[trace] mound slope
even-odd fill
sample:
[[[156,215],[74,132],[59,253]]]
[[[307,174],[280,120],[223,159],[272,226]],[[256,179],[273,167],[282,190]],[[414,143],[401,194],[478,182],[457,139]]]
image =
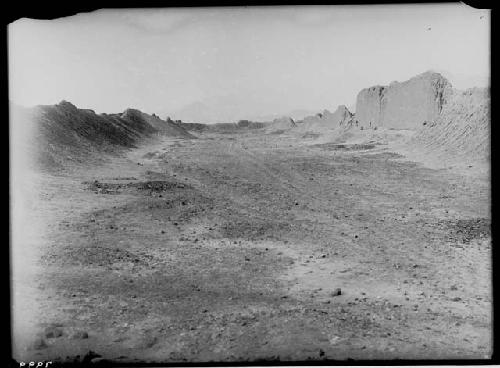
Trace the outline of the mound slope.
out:
[[[163,135],[182,138],[195,138],[191,134],[175,124],[163,121],[156,117],[143,113],[138,110],[128,109],[123,114],[97,114],[91,110],[78,108],[69,102],[63,101],[56,105],[47,105],[30,108],[11,107],[11,123],[17,133],[15,137],[16,142],[26,148],[27,155],[33,158],[31,163],[35,169],[52,170],[62,169],[75,164],[92,164],[104,161],[107,155],[117,154],[124,149],[135,147],[144,139],[158,135]],[[21,127],[27,131],[26,136],[21,136]]]
[[[142,122],[148,124],[155,129],[158,134],[174,137],[187,138],[196,138],[189,133],[181,126],[180,126],[170,119],[164,120],[155,115],[150,115],[139,110],[135,109],[127,109],[121,114],[121,118],[127,121],[134,121],[138,123]]]
[[[442,111],[435,121],[429,122],[421,127],[410,143],[413,148],[417,148],[433,154],[437,157],[453,159],[455,161],[463,161],[470,162],[475,161],[490,162],[490,94],[489,89],[481,88],[473,88],[463,91],[454,90],[448,101],[444,106]]]

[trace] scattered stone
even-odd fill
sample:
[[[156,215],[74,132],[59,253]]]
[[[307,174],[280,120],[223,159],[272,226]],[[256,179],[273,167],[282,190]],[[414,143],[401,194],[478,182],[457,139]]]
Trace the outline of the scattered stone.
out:
[[[63,333],[62,329],[55,327],[49,327],[45,329],[45,337],[48,338],[57,338],[62,336],[63,334]]]
[[[72,334],[71,338],[74,339],[87,339],[89,336],[87,332],[85,331],[76,331],[76,332]]]
[[[341,295],[341,288],[336,288],[331,294],[332,297]]]

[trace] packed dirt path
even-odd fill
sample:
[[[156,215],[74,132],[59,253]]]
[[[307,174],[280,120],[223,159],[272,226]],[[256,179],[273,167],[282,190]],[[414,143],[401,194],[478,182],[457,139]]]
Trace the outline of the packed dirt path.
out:
[[[37,175],[38,201],[29,216],[44,218],[43,234],[25,244],[38,266],[13,276],[18,303],[30,299],[31,310],[19,309],[16,313],[25,326],[18,333],[14,356],[20,360],[94,360],[177,362],[352,359],[458,359],[491,357],[492,346],[490,194],[489,179],[458,175],[445,170],[433,170],[405,160],[381,147],[350,147],[328,144],[307,144],[285,134],[246,133],[242,134],[208,134],[192,140],[166,139],[130,152],[127,158],[115,158],[108,164],[59,176]]]

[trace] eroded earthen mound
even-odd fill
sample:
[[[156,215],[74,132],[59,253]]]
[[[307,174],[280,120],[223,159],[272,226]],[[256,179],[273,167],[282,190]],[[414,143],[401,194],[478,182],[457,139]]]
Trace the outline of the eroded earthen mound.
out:
[[[453,91],[448,101],[443,107],[441,114],[434,120],[424,122],[412,141],[412,145],[429,152],[442,156],[452,157],[457,160],[478,161],[490,162],[490,96],[489,89],[481,88],[473,88],[463,91]]]
[[[35,168],[53,170],[61,169],[77,164],[93,164],[104,160],[106,155],[115,154],[124,149],[134,147],[143,139],[157,135],[164,135],[183,138],[195,138],[191,134],[175,124],[164,121],[155,116],[149,115],[133,109],[127,109],[123,114],[97,114],[91,110],[78,108],[66,100],[56,105],[37,106],[33,108],[11,107],[11,125],[16,133],[14,139],[22,148],[22,153],[30,157],[30,162]]]
[[[301,131],[314,132],[322,132],[326,130],[331,130],[336,129],[340,127],[345,127],[352,124],[353,118],[354,115],[349,111],[345,105],[340,105],[334,113],[326,110],[313,116],[305,117],[301,123],[297,124]]]

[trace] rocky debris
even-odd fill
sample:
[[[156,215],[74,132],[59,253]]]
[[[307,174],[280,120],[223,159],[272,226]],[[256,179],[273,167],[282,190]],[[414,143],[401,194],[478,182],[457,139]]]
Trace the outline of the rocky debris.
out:
[[[310,146],[312,147],[316,147],[324,150],[331,151],[357,151],[368,150],[376,148],[377,144],[350,144],[328,143],[323,143],[321,144],[315,144]]]
[[[379,126],[396,129],[419,129],[424,122],[436,120],[451,93],[451,84],[440,74],[429,71],[403,82],[393,82],[388,86],[375,86],[361,90],[358,94],[356,102],[356,112],[355,116],[360,126],[369,127]]]
[[[94,192],[97,194],[118,194],[122,193],[124,189],[133,188],[139,191],[148,191],[152,194],[155,193],[155,194],[173,190],[176,189],[188,189],[192,187],[187,184],[175,181],[155,180],[140,182],[119,183],[107,182],[100,182],[98,179],[91,182],[82,182],[87,185],[86,189]],[[162,197],[160,193],[159,197]]]
[[[118,263],[122,263],[132,264],[135,266],[145,266],[150,265],[154,258],[154,257],[148,254],[141,252],[134,253],[125,249],[117,248],[111,248],[96,245],[86,248],[72,248],[70,247],[62,252],[58,262],[64,264],[83,265],[87,265],[106,267],[110,267]]]
[[[189,185],[182,183],[175,182],[162,180],[157,180],[153,181],[149,181],[133,185],[139,190],[148,190],[152,192],[161,192],[176,189],[185,189],[190,187]]]
[[[89,337],[88,333],[85,331],[75,331],[71,336],[72,339],[88,339]]]
[[[448,220],[442,220],[437,223],[437,227],[443,229],[449,234],[448,239],[449,241],[454,243],[469,244],[476,239],[487,238],[491,236],[491,221],[484,218],[474,218],[470,219]]]

